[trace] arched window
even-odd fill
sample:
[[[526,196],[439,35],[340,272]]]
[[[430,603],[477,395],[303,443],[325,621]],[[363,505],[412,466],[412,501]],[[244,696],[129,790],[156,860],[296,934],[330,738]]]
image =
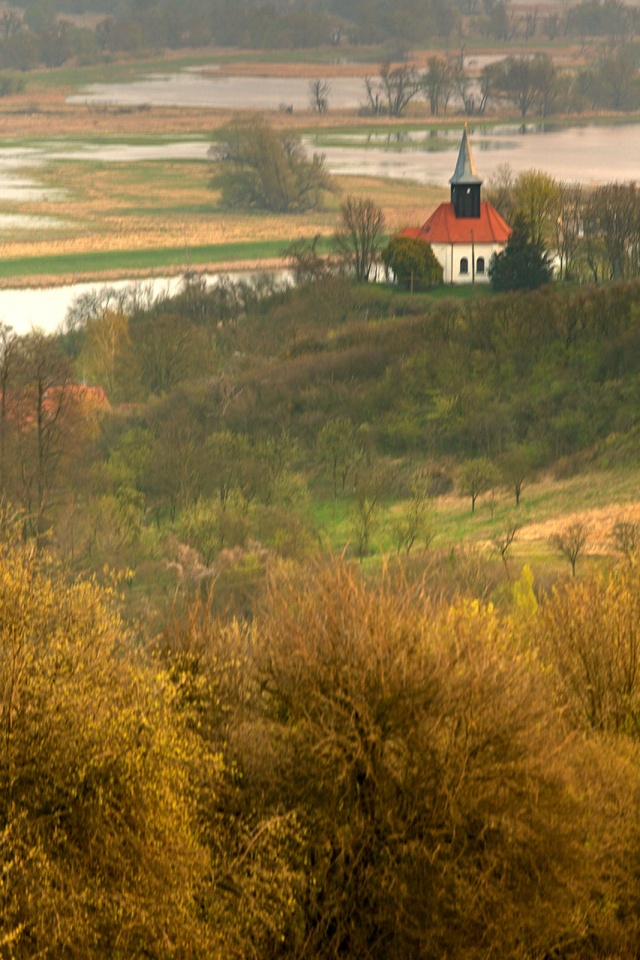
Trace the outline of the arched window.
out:
[[[469,270],[468,258],[462,258],[460,262],[460,275],[468,274]]]
[[[485,271],[485,259],[482,257],[477,258],[476,271],[479,274],[483,274]]]

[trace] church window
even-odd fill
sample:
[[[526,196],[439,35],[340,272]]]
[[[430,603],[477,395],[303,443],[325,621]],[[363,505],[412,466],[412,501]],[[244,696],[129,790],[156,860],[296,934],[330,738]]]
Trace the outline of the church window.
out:
[[[466,257],[461,259],[460,264],[460,274],[468,274],[469,268],[468,260]]]

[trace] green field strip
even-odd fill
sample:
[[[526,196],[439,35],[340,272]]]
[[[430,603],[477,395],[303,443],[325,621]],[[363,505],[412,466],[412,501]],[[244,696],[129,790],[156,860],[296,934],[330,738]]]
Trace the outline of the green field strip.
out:
[[[47,275],[91,274],[112,271],[136,271],[180,266],[185,267],[200,264],[271,259],[283,256],[287,244],[280,241],[260,241],[252,243],[243,242],[190,247],[186,251],[184,246],[156,249],[129,250],[14,258],[0,260],[0,277],[4,278]]]

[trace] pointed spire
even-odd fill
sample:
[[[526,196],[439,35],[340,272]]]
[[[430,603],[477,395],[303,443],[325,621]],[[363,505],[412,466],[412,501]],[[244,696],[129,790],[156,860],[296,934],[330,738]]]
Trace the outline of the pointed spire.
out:
[[[460,184],[481,184],[482,180],[478,177],[468,137],[467,125],[465,121],[463,134],[458,156],[456,167],[453,175],[449,182],[452,186]]]

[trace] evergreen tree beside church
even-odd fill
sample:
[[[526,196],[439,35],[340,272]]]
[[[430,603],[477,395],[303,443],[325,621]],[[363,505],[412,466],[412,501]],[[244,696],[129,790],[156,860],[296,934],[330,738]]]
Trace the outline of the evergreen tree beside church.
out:
[[[497,291],[532,290],[551,282],[553,273],[553,267],[550,256],[541,245],[532,238],[530,230],[524,218],[518,217],[514,222],[513,231],[504,249],[493,256],[489,265],[489,278],[493,289]]]

